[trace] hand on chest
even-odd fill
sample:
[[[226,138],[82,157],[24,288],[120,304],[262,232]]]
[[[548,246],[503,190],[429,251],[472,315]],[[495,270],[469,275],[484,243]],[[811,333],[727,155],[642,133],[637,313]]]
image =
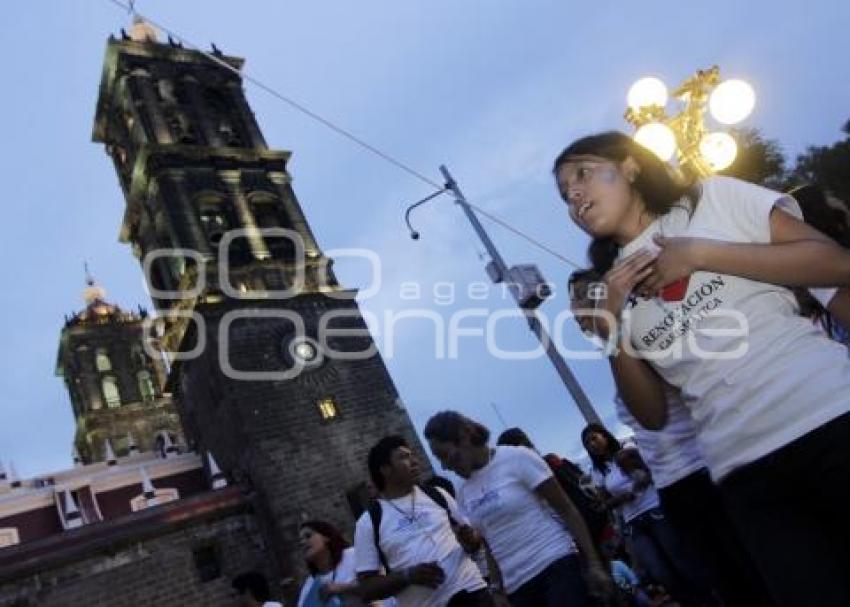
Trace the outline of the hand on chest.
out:
[[[627,312],[632,342],[639,350],[662,351],[667,349],[682,337],[692,334],[700,327],[724,322],[729,309],[734,307],[736,299],[735,290],[731,288],[732,277],[715,273],[697,272],[681,282],[670,286],[664,297],[646,299],[638,298]]]

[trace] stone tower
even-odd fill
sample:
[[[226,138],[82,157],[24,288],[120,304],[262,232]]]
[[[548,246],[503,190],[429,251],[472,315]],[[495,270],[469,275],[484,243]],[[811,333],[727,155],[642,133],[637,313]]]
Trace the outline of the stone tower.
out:
[[[356,293],[337,284],[329,260],[318,246],[293,190],[287,167],[290,152],[269,149],[244,95],[240,73],[243,60],[214,51],[214,57],[158,41],[149,26],[140,23],[127,38],[108,42],[93,134],[113,160],[127,202],[120,238],[130,244],[142,263],[161,322],[156,340],[172,361],[169,379],[189,442],[214,453],[224,471],[253,488],[283,575],[290,576],[302,567],[296,539],[298,523],[308,516],[332,520],[349,532],[365,501],[366,455],[369,447],[386,433],[406,435],[428,465],[412,425],[354,299]]]
[[[107,439],[116,456],[126,455],[133,446],[142,451],[154,450],[164,431],[175,440],[181,435],[179,420],[170,395],[163,392],[166,376],[161,358],[148,356],[143,346],[143,329],[146,313],[140,309],[138,313],[128,312],[105,300],[106,292],[89,277],[84,291],[85,309],[66,318],[60,337],[56,374],[63,378],[70,397],[77,427],[74,446],[82,462],[87,464],[105,459]]]

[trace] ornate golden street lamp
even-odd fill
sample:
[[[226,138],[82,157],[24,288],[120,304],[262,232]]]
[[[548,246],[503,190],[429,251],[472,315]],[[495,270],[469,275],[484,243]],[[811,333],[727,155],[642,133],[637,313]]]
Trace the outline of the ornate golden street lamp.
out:
[[[748,83],[735,79],[720,82],[719,68],[715,66],[707,70],[699,70],[672,92],[673,103],[678,105],[679,112],[667,114],[668,94],[666,85],[656,77],[643,78],[634,83],[627,94],[628,106],[624,118],[636,128],[634,138],[665,161],[671,161],[675,155],[679,170],[691,177],[705,177],[730,166],[737,155],[737,144],[730,134],[721,130],[708,130],[705,121],[706,109],[715,121],[723,125],[737,124],[749,116],[755,104],[755,93]]]

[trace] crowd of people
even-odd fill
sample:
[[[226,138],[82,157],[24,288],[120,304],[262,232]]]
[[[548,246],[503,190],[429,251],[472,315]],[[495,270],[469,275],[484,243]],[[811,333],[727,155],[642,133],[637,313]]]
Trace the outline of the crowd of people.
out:
[[[609,132],[579,139],[564,150],[553,164],[557,186],[574,222],[591,237],[588,266],[570,277],[571,306],[584,333],[604,344],[617,390],[616,414],[633,436],[622,441],[601,424],[588,424],[580,437],[591,463],[587,472],[560,456],[542,456],[522,429],[508,429],[492,444],[489,429],[457,411],[444,411],[430,418],[423,431],[432,456],[460,482],[419,484],[420,464],[412,447],[400,436],[386,436],[369,451],[367,467],[377,495],[355,525],[352,548],[333,524],[314,520],[301,525],[301,542],[309,574],[301,590],[297,607],[396,604],[400,607],[476,606],[553,607],[593,605],[772,606],[850,606],[850,579],[845,574],[850,525],[844,515],[850,496],[850,360],[846,343],[850,321],[850,210],[841,212],[814,189],[783,194],[724,176],[684,184],[660,160],[623,133]]]

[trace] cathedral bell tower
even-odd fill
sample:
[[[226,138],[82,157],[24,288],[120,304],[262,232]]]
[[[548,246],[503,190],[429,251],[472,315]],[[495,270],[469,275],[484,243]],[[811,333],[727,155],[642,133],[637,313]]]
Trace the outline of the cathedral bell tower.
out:
[[[170,438],[177,439],[181,435],[179,419],[169,394],[162,392],[166,377],[163,362],[157,357],[150,357],[143,346],[143,329],[147,312],[140,309],[138,313],[128,312],[106,301],[106,292],[89,277],[84,291],[85,309],[66,318],[60,337],[56,374],[63,378],[70,398],[77,427],[74,446],[81,462],[87,464],[105,460],[109,448],[118,456],[127,455],[132,449],[148,451],[156,448],[158,438],[167,432]]]
[[[127,203],[120,235],[142,262],[161,325],[156,339],[171,361],[169,378],[188,440],[213,453],[224,471],[254,488],[284,577],[294,575],[304,567],[297,543],[298,524],[306,516],[328,519],[349,530],[365,499],[366,455],[371,445],[387,433],[403,434],[421,455],[423,467],[428,465],[410,420],[355,302],[355,291],[340,286],[315,239],[292,188],[287,166],[290,152],[269,149],[246,100],[239,71],[244,60],[214,51],[214,59],[176,44],[159,42],[149,26],[138,23],[128,37],[108,41],[93,133],[112,159]]]

